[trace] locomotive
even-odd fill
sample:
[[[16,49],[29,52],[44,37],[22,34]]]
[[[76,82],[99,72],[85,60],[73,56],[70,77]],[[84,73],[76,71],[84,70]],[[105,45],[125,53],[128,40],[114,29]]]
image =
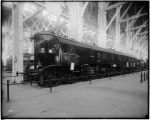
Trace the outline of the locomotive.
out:
[[[34,70],[39,70],[42,75],[45,80],[49,80],[53,78],[61,78],[76,77],[92,75],[110,73],[116,72],[124,74],[122,72],[129,73],[140,69],[140,65],[141,61],[133,57],[126,54],[121,53],[117,51],[101,48],[97,46],[94,46],[79,42],[72,39],[70,39],[60,36],[54,34],[49,32],[43,31],[45,32],[39,32],[35,34],[34,35],[31,39],[34,40]]]

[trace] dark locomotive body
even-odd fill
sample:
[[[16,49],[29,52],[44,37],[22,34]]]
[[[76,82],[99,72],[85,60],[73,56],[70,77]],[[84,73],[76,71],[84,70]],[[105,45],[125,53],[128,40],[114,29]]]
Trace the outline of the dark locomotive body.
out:
[[[79,76],[108,73],[117,72],[122,72],[122,74],[132,72],[136,70],[140,69],[140,61],[132,57],[129,57],[118,52],[114,52],[110,50],[104,49],[94,46],[86,45],[86,44],[75,41],[60,37],[50,33],[46,32],[42,32],[34,35],[34,66],[35,70],[41,70],[44,77],[44,79],[57,78],[62,78],[67,77],[65,78],[72,76],[72,77]]]

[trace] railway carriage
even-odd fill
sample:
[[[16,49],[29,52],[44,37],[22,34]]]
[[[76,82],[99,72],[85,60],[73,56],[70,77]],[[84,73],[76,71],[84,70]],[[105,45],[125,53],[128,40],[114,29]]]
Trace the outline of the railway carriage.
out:
[[[35,34],[32,38],[33,41],[34,39],[34,66],[35,70],[40,69],[41,69],[44,79],[57,78],[62,78],[71,76],[73,77],[86,75],[86,76],[90,75],[99,74],[111,73],[116,72],[122,72],[124,69],[127,73],[133,71],[137,66],[135,65],[139,63],[137,59],[128,56],[119,52],[106,49],[95,46],[88,45],[84,43],[78,42],[71,39],[66,38],[47,32],[40,32]]]

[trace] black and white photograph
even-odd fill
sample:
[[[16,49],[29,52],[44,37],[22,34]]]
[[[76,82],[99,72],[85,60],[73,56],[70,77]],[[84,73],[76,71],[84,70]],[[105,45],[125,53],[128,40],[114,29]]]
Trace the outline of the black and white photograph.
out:
[[[57,119],[62,118],[70,120],[76,118],[93,119],[97,118],[102,119],[149,119],[149,7],[150,1],[106,1],[50,1],[46,0],[38,1],[33,0],[25,1],[2,0],[1,3],[1,119],[21,119],[38,118],[43,119],[47,118],[52,119]]]

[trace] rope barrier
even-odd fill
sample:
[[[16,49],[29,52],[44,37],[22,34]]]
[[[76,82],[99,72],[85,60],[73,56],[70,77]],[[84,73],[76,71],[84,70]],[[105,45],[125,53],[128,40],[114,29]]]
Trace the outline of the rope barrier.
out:
[[[3,83],[1,84],[8,85],[4,83]]]
[[[40,74],[29,74],[29,76],[33,76],[25,79],[23,80],[27,80],[30,79],[31,81],[31,85],[32,87],[32,83],[40,83],[42,86],[43,82],[46,82],[50,88],[50,93],[52,92],[52,88],[55,86],[57,86],[64,83],[65,82],[70,83],[70,82],[72,83],[76,81],[74,80],[82,80],[84,78],[88,78],[85,80],[89,80],[89,81],[91,85],[91,81],[94,79],[97,79],[99,76],[104,77],[110,77],[110,80],[112,76],[115,75],[119,74],[119,75],[123,74],[122,70],[121,72],[106,73],[93,75],[89,75],[77,77],[73,77],[61,78],[56,78],[45,80],[43,80],[43,76],[40,76],[40,80],[36,81],[31,79],[33,79],[39,77]],[[11,81],[9,80],[7,80],[7,84],[2,82],[3,85],[7,85],[7,99],[9,102],[9,86],[14,85],[25,84],[25,82],[19,83],[10,83],[12,84],[8,83]],[[141,83],[147,79],[148,79],[148,72],[146,71],[141,71],[141,79]],[[2,76],[5,77],[19,77],[17,76]],[[142,74],[142,72],[143,72],[145,73]],[[127,72],[124,73],[127,74]]]
[[[25,83],[12,83],[8,85],[16,85],[23,84],[27,84]],[[2,84],[7,85],[6,83],[2,83]]]
[[[1,76],[4,77],[19,77],[17,76]]]

